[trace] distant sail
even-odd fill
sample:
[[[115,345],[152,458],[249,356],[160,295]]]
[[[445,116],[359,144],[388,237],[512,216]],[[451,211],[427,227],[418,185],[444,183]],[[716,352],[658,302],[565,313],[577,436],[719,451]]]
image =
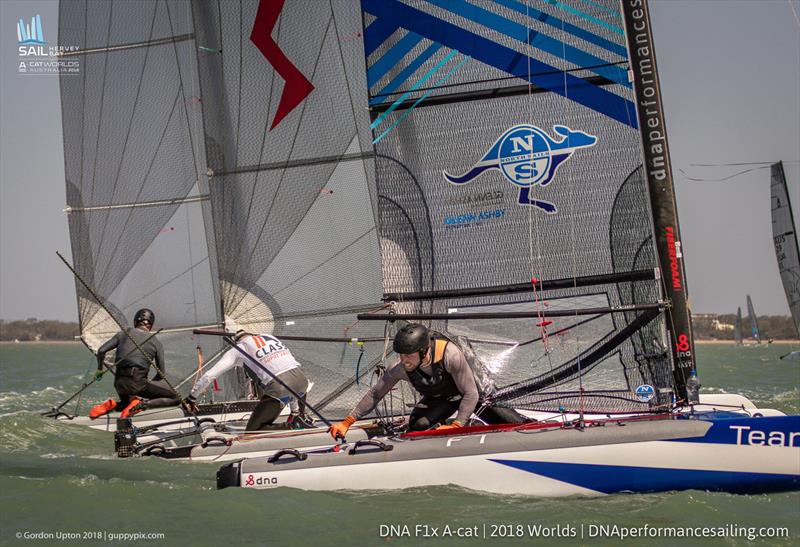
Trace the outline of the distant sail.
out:
[[[773,240],[780,274],[788,303],[798,335],[800,335],[800,256],[795,226],[782,161],[771,165],[771,207]]]
[[[742,328],[742,318],[741,307],[737,307],[737,314],[735,322],[734,331],[734,336],[737,346],[743,345]]]
[[[749,319],[752,337],[759,343],[761,342],[759,328],[758,329],[757,319],[752,302],[750,295],[747,295],[747,299],[748,317]]]

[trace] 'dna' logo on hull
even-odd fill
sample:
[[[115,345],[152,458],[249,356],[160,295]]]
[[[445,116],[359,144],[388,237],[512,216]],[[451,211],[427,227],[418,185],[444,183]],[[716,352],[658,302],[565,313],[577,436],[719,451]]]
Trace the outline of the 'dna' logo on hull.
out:
[[[568,127],[560,125],[553,126],[554,132],[560,136],[560,140],[555,140],[541,129],[532,125],[521,124],[512,127],[496,140],[487,153],[470,170],[459,176],[453,176],[444,171],[444,176],[451,184],[466,184],[487,171],[494,169],[500,170],[504,177],[519,188],[518,204],[535,206],[551,214],[558,211],[554,203],[538,199],[530,199],[530,187],[537,185],[544,187],[552,181],[560,165],[565,161],[578,149],[594,146],[598,138],[581,131],[574,131]]]

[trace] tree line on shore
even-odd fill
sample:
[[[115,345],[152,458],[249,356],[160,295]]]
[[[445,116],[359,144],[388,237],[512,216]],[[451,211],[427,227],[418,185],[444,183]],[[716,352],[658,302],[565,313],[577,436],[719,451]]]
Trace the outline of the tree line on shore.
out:
[[[7,321],[0,319],[0,341],[60,341],[75,340],[80,334],[79,326],[77,322],[65,322],[53,320],[39,320],[35,318],[29,318],[25,320]]]
[[[736,314],[723,314],[719,315],[705,314],[693,316],[692,323],[694,337],[698,339],[729,340],[735,340],[734,329]],[[797,339],[798,335],[792,318],[788,316],[772,316],[764,315],[757,318],[758,329],[762,340],[775,339],[773,340]],[[752,330],[750,318],[745,316],[742,320],[742,336],[746,339],[752,338]]]
[[[75,340],[80,334],[79,325],[75,322],[65,322],[53,320],[39,320],[35,318],[29,318],[25,320],[7,321],[0,319],[0,341],[60,341]],[[693,329],[695,338],[700,339],[727,340],[734,340],[734,333],[732,326],[735,321],[735,315],[731,314],[721,315],[711,315],[707,314],[693,317]],[[775,339],[796,339],[798,336],[791,318],[787,316],[765,316],[758,317],[758,324],[762,340]],[[745,338],[751,338],[751,329],[749,317],[743,318],[742,332]]]

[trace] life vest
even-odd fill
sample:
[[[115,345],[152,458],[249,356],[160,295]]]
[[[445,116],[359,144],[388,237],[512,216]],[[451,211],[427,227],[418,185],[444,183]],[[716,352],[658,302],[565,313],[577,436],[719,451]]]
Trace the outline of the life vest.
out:
[[[453,378],[445,368],[444,363],[444,357],[446,348],[449,342],[442,339],[433,339],[433,356],[430,375],[425,373],[418,367],[412,372],[407,374],[410,382],[417,391],[424,396],[438,398],[448,398],[461,394]]]

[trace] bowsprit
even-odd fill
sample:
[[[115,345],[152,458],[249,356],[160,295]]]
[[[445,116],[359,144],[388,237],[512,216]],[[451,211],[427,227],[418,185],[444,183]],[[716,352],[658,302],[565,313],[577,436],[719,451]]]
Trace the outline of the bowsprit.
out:
[[[545,187],[552,181],[560,165],[565,161],[578,149],[595,146],[598,137],[579,131],[574,131],[568,127],[560,125],[553,126],[554,132],[562,137],[556,141],[540,128],[532,125],[521,124],[512,127],[499,137],[480,161],[474,164],[472,168],[460,176],[454,176],[444,172],[444,176],[451,184],[462,184],[470,182],[484,172],[494,169],[500,170],[505,178],[519,188],[518,204],[535,206],[551,214],[558,212],[554,203],[538,199],[532,199],[530,195],[530,187],[537,185]]]

